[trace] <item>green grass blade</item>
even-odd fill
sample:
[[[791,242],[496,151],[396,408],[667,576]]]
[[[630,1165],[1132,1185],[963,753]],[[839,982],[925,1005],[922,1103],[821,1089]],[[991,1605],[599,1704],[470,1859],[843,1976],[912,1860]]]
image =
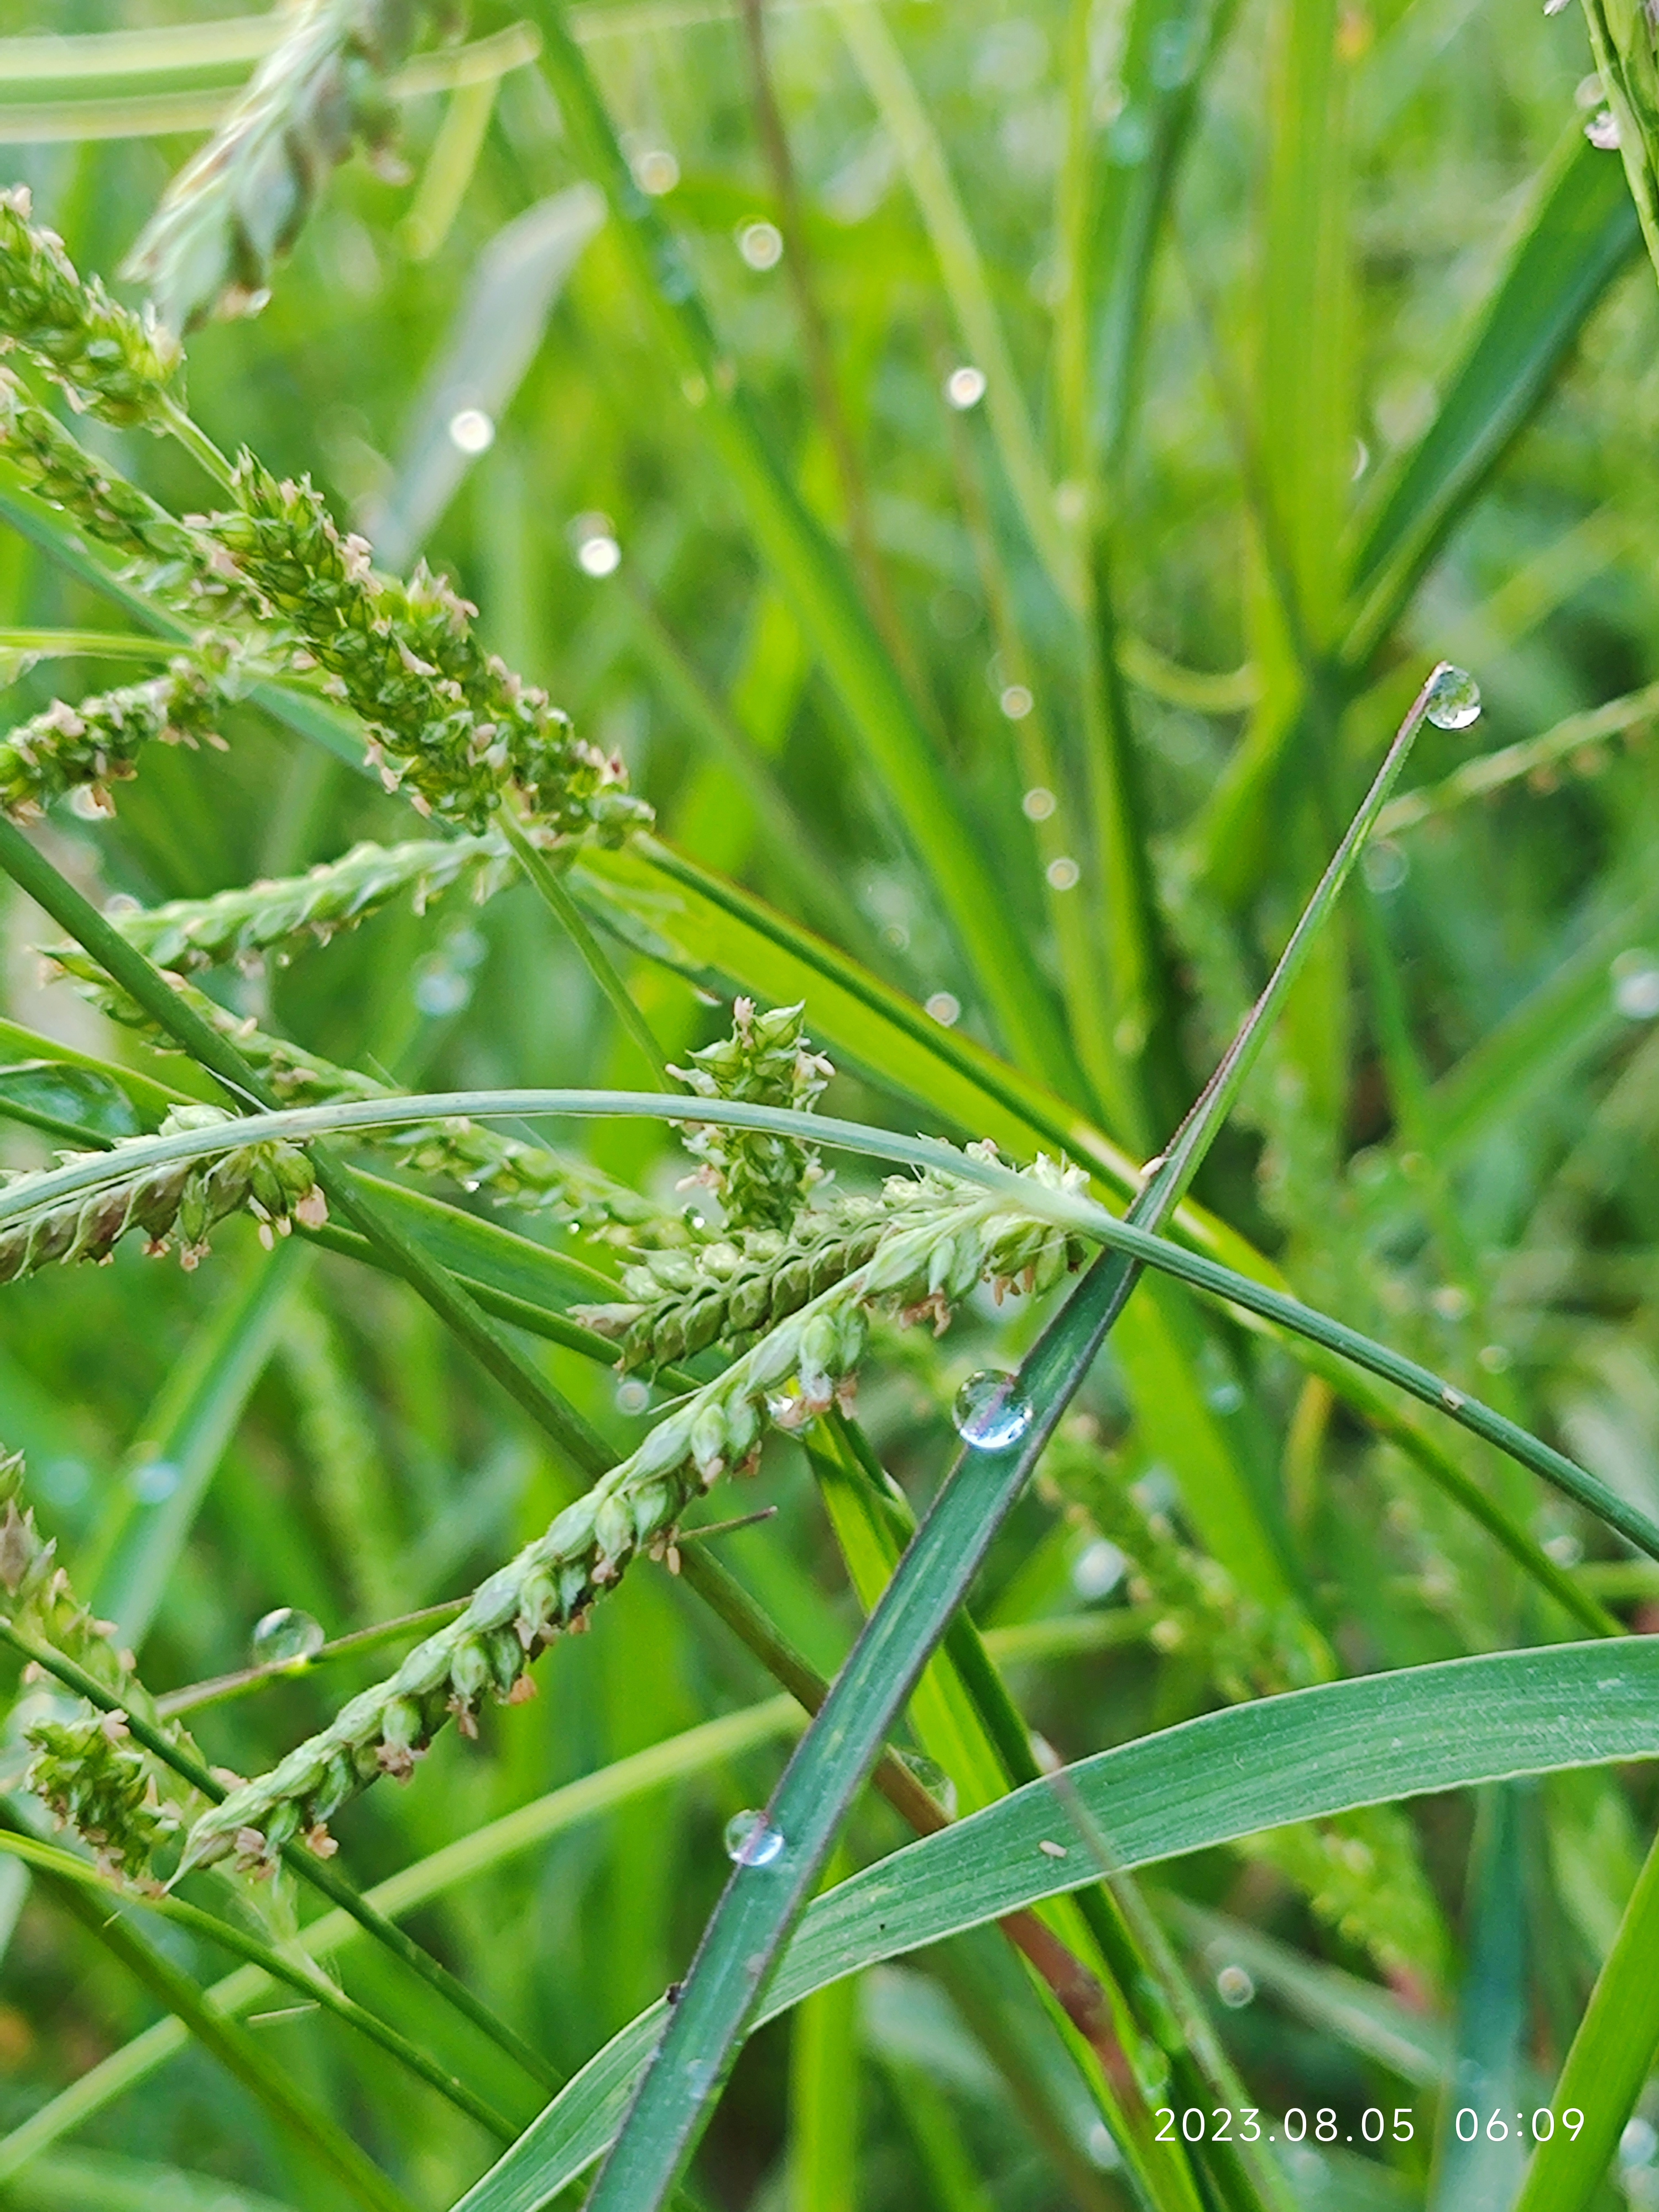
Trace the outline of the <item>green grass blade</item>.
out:
[[[264,2106],[283,2132],[370,2212],[414,2212],[410,2202],[334,2121],[295,2086],[287,2070],[240,2027],[216,2014],[192,1979],[77,1885],[47,1875],[55,1899],[173,2013],[195,2039]]]
[[[1615,166],[1585,142],[1577,125],[1540,182],[1537,204],[1461,356],[1449,374],[1439,410],[1417,445],[1384,483],[1353,558],[1344,658],[1355,672],[1363,669],[1387,635],[1449,533],[1469,507],[1544,395],[1590,315],[1639,246],[1638,222]]]
[[[1659,1843],[1646,1859],[1550,2100],[1556,2129],[1535,2153],[1513,2212],[1583,2212],[1599,2198],[1598,2192],[1659,2046],[1659,1977],[1654,1973],[1655,1947],[1659,1947]],[[1583,2124],[1576,2139],[1564,2124],[1565,2114],[1582,2112]]]
[[[1659,1757],[1659,1647],[1643,1638],[1611,1651],[1601,1643],[1485,1656],[1322,1685],[1214,1713],[1077,1763],[1068,1778],[1121,1867],[1132,1870],[1285,1824],[1510,1777]],[[763,2016],[773,2018],[831,1980],[1094,1880],[1097,1869],[1081,1838],[1070,1837],[1065,1802],[1045,1781],[1030,1785],[966,1820],[876,1863],[811,1905],[764,2000]],[[662,2025],[661,2006],[632,2023],[581,2071],[501,2162],[459,2201],[453,2212],[535,2212],[599,2156]],[[1558,2212],[1554,2200],[1540,2196],[1524,2212]],[[1652,1878],[1648,1919],[1659,1909],[1659,1875]],[[1043,1851],[1043,1842],[1060,1844],[1064,1857]]]
[[[950,170],[948,160],[884,14],[855,0],[836,0],[836,13],[843,37],[898,153],[922,217],[969,358],[986,376],[985,405],[1000,454],[1028,535],[1062,599],[1077,612],[1084,605],[1078,551],[1059,521],[1054,494],[976,240]]]
[[[234,1924],[175,1898],[140,1893],[136,1901],[185,1931],[241,1959],[368,2038],[485,2130],[504,2142],[512,2142],[514,2132],[508,2121],[460,2081],[443,2070],[418,2045],[342,1991],[321,1971],[307,1971]],[[111,1910],[132,1899],[88,1862],[58,1848],[0,1830],[0,1851],[103,1899]]]
[[[806,510],[774,455],[751,403],[714,337],[684,255],[655,209],[635,185],[589,70],[556,5],[544,9],[544,62],[577,156],[607,196],[624,260],[674,366],[700,406],[707,435],[763,553],[777,574],[933,884],[985,997],[988,1010],[1016,1058],[1039,1073],[1064,1073],[1069,1058],[1043,982],[1002,917],[1003,902],[933,746],[866,610],[844,558]]]
[[[592,2191],[592,2212],[644,2212],[665,2200],[686,2166],[760,2001],[769,1971],[830,1850],[847,1807],[880,1747],[895,1714],[962,1602],[994,1537],[1137,1282],[1139,1266],[1117,1255],[1098,1260],[1022,1364],[1014,1389],[1030,1411],[1030,1428],[1010,1443],[963,1451],[767,1808],[767,1822],[784,1840],[773,1863],[740,1866],[728,1883],[629,2118]],[[1130,1223],[1154,1231],[1176,1208],[1221,1127],[1415,738],[1440,671],[1431,673],[1255,1006],[1162,1159],[1155,1164],[1130,1209]]]
[[[1092,1359],[1126,1291],[1127,1270],[1114,1259],[1097,1262],[1022,1366],[1018,1389],[1034,1409],[1030,1425],[1015,1443],[962,1455],[767,1807],[767,1822],[784,1840],[772,1863],[738,1867],[722,1897],[629,2118],[589,2199],[593,2212],[647,2212],[671,2194],[729,2071],[791,1924],[804,1907],[852,1798],[861,1784],[926,1659],[944,1632],[993,1539]]]
[[[112,1496],[94,1540],[96,1565],[82,1577],[94,1612],[115,1622],[122,1644],[140,1652],[216,1468],[276,1343],[290,1300],[301,1285],[306,1264],[303,1249],[292,1238],[269,1256],[260,1254],[205,1327],[192,1337],[151,1409]],[[133,1485],[140,1468],[169,1470],[172,1486],[155,1503],[145,1503]]]
[[[1527,1899],[1522,1851],[1520,1793],[1515,1787],[1500,1785],[1480,1803],[1467,1906],[1470,1924],[1455,2051],[1443,2083],[1438,2154],[1428,2212],[1462,2212],[1468,2205],[1505,2205],[1512,2199],[1522,2154],[1517,2128],[1495,2136],[1483,2126],[1468,2142],[1449,2124],[1453,2111],[1468,2105],[1486,2114],[1516,2112],[1525,2090],[1524,2050],[1528,2028]]]
[[[1618,142],[1628,189],[1651,258],[1659,270],[1659,70],[1656,66],[1652,25],[1643,7],[1628,0],[1584,0],[1583,10],[1601,82],[1618,126]]]

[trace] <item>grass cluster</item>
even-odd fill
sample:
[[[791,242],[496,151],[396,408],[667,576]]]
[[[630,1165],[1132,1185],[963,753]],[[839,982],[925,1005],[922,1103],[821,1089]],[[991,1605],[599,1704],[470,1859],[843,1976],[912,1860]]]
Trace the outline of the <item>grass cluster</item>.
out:
[[[88,4],[0,43],[0,2203],[166,2211],[703,2212],[1602,2212],[1658,2204],[1659,1220],[1652,1197],[1659,1047],[1654,428],[1659,86],[1645,11],[1605,0],[1504,20],[1455,0],[1038,0],[1024,12],[902,0],[588,0],[512,12],[327,0],[248,19]]]

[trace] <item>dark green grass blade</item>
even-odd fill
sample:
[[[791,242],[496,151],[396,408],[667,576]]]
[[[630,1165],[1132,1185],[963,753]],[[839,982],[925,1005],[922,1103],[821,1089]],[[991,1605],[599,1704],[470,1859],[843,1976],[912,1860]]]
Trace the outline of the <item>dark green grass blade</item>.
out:
[[[774,1795],[766,1819],[785,1840],[773,1863],[738,1867],[722,1896],[625,2129],[589,2200],[594,2212],[641,2212],[665,2200],[684,2169],[745,2035],[790,1927],[808,1900],[845,1814],[934,1644],[939,1641],[1133,1284],[1130,1267],[1110,1256],[1098,1261],[1021,1368],[1018,1389],[1036,1411],[1024,1437],[1001,1449],[963,1452]]]
[[[1510,1777],[1659,1757],[1659,1639],[1637,1639],[1612,1652],[1601,1643],[1486,1656],[1331,1683],[1222,1711],[1079,1762],[1067,1778],[1121,1868],[1131,1870],[1290,1823]],[[1070,1830],[1064,1800],[1042,1781],[870,1867],[811,1906],[758,2014],[773,2018],[830,1981],[1097,1879],[1094,1858]],[[601,2153],[667,2010],[660,2005],[635,2021],[578,2075],[515,2148],[460,2201],[454,2212],[536,2212]],[[1556,2212],[1556,2200],[1539,2197],[1524,2212]],[[1659,1900],[1650,1867],[1650,1921]]]
[[[1435,554],[1472,503],[1540,401],[1592,312],[1640,246],[1637,219],[1618,167],[1586,143],[1576,125],[1544,181],[1538,207],[1449,383],[1436,419],[1385,489],[1353,558],[1346,661],[1362,670],[1395,623]]]

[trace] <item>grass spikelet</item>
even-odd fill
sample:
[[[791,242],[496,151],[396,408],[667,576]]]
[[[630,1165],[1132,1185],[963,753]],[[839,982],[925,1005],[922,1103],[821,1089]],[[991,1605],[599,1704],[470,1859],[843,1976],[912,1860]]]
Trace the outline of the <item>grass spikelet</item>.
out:
[[[97,812],[112,812],[107,786],[135,776],[140,755],[153,743],[224,747],[216,726],[222,696],[197,665],[180,657],[162,675],[70,704],[61,701],[9,731],[0,744],[0,806],[20,822],[36,818],[52,800],[73,790],[86,792]]]
[[[292,246],[330,173],[359,145],[387,164],[396,122],[385,84],[409,52],[422,16],[447,21],[452,11],[414,0],[303,0],[283,40],[266,59],[211,142],[179,173],[129,258],[125,274],[149,287],[161,319],[171,330],[185,331],[210,314],[229,317],[255,313],[264,303],[276,260]]]
[[[295,1147],[266,1141],[239,1146],[209,1163],[170,1163],[111,1182],[88,1196],[22,1212],[0,1229],[0,1284],[11,1282],[46,1266],[106,1259],[122,1238],[135,1231],[143,1232],[149,1252],[158,1255],[176,1241],[185,1269],[193,1269],[208,1249],[209,1233],[218,1222],[240,1211],[252,1213],[266,1239],[289,1232],[295,1220],[311,1225],[326,1218],[325,1204],[306,1155]],[[216,1108],[204,1105],[176,1109],[161,1126],[166,1132],[234,1120]],[[4,1185],[9,1197],[27,1197],[30,1175],[9,1177]],[[118,1165],[121,1145],[106,1156]]]
[[[0,193],[0,350],[17,349],[62,388],[75,408],[121,426],[167,427],[170,392],[183,363],[179,343],[148,313],[140,316],[110,299],[98,278],[82,278],[55,233],[33,222],[30,191],[21,184]]]

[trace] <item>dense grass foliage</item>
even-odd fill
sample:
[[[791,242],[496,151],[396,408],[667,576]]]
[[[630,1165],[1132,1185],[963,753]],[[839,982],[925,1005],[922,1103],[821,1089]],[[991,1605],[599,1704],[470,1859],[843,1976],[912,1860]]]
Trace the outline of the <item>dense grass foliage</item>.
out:
[[[444,10],[319,0],[267,18],[77,0],[0,36],[0,2201],[23,2207],[786,2212],[1597,2212],[1659,2203],[1658,1808],[1659,960],[1655,351],[1659,96],[1644,9],[1478,11],[1460,0],[607,1]]]

